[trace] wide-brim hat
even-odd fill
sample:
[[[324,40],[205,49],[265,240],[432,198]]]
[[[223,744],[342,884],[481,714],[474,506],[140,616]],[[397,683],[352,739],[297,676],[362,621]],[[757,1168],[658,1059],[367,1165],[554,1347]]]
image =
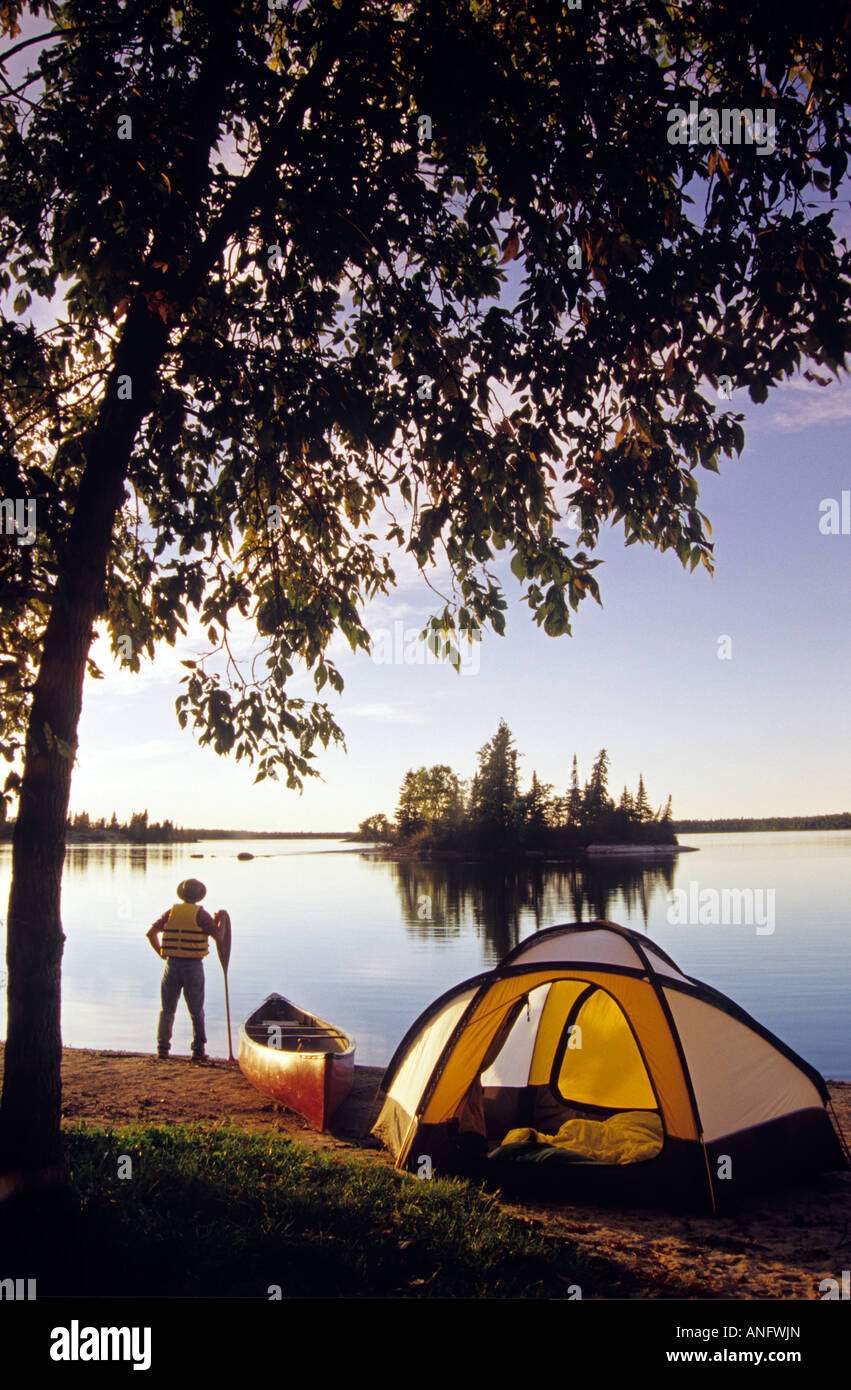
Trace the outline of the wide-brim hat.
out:
[[[200,901],[206,894],[206,886],[201,882],[194,878],[188,878],[179,884],[177,890],[178,897],[185,902],[195,903]]]

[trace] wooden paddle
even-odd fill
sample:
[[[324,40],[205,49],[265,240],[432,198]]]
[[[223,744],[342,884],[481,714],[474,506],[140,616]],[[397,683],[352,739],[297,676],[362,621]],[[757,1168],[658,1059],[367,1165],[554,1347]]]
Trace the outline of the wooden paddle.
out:
[[[230,957],[232,936],[230,915],[224,910],[219,910],[215,915],[216,924],[222,928],[221,938],[216,940],[217,952],[223,969],[224,977],[229,1057],[228,1061],[233,1061],[230,1014],[229,1013],[229,1005],[227,970]]]

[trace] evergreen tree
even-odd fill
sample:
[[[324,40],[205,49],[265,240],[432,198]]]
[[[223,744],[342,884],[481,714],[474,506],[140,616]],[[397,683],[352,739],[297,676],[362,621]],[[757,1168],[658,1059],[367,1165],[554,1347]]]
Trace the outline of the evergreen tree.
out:
[[[553,823],[555,807],[552,796],[553,788],[551,784],[541,784],[535,771],[533,771],[530,789],[522,799],[524,820],[532,840],[538,840],[549,825]]]
[[[636,820],[640,823],[644,823],[651,819],[651,809],[647,798],[643,780],[643,775],[640,774],[637,794],[635,800],[633,809]]]
[[[609,758],[606,750],[602,749],[595,760],[589,780],[586,785],[583,801],[583,818],[586,825],[592,826],[598,822],[611,805],[607,784]]]
[[[488,843],[505,843],[520,814],[519,791],[518,756],[510,730],[504,720],[500,720],[497,732],[478,752],[479,766],[472,785],[470,799],[470,818],[478,837]]]
[[[577,758],[574,753],[572,768],[571,782],[567,800],[567,824],[575,828],[580,824],[582,816],[582,793],[580,788]]]
[[[423,823],[420,812],[414,771],[410,770],[404,775],[395,816],[398,832],[401,838],[406,838],[421,828]]]
[[[142,843],[146,841],[148,833],[148,813],[146,809],[143,813],[134,813],[131,817],[128,829],[128,838],[135,843]]]

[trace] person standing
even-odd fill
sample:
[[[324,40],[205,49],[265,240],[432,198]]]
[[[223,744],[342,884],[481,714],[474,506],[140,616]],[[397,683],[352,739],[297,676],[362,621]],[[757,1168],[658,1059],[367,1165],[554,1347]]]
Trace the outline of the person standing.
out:
[[[203,959],[209,953],[208,939],[221,940],[221,930],[212,916],[199,904],[206,894],[206,886],[197,879],[189,878],[178,884],[177,895],[180,901],[160,916],[147,932],[147,936],[158,955],[167,961],[161,984],[161,1007],[157,1037],[157,1057],[162,1060],[169,1056],[174,1019],[181,992],[184,996],[193,1026],[192,1061],[198,1063],[211,1063],[205,1051],[206,1040],[204,1010],[205,982]]]

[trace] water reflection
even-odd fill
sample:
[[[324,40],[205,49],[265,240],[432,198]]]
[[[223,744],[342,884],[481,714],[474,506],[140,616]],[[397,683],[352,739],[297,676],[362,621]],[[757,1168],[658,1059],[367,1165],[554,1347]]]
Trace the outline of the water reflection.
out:
[[[148,1052],[153,1047],[162,966],[145,937],[149,925],[174,901],[177,882],[191,874],[206,881],[210,907],[229,906],[234,924],[234,949],[229,970],[231,1019],[242,1019],[274,987],[344,1027],[358,1039],[358,1060],[367,1065],[384,1065],[417,1015],[445,990],[493,966],[526,935],[561,922],[604,917],[653,936],[685,972],[723,991],[830,1078],[851,1080],[848,1019],[851,957],[847,890],[851,832],[764,833],[688,837],[702,851],[670,862],[592,861],[584,865],[533,859],[514,865],[444,860],[395,862],[343,842],[237,841],[148,846],[104,842],[69,846],[61,900],[64,931],[62,1026],[65,1045]],[[743,925],[672,924],[667,895],[673,886],[688,889],[691,878],[717,890],[767,887],[776,891],[777,931],[764,936]],[[207,1021],[212,1053],[223,1057],[227,1046],[222,975],[215,957],[208,968]],[[11,875],[11,846],[0,844],[0,1038],[5,1032],[5,907]],[[191,1029],[184,1010],[182,1044],[188,1053]],[[241,851],[257,856],[250,863],[237,860]]]
[[[117,870],[129,868],[132,872],[144,874],[153,862],[167,863],[184,856],[185,846],[165,845],[160,846],[130,845],[126,843],[87,844],[71,844],[67,847],[64,869],[65,873],[82,875],[90,868],[108,869],[113,873]]]
[[[672,888],[676,869],[674,860],[644,866],[627,861],[569,865],[533,860],[506,865],[476,861],[382,861],[368,855],[363,858],[384,875],[390,870],[400,901],[402,919],[409,935],[433,942],[458,938],[472,925],[485,944],[489,960],[498,961],[530,931],[562,921],[638,918],[647,929],[652,897],[665,894]]]

